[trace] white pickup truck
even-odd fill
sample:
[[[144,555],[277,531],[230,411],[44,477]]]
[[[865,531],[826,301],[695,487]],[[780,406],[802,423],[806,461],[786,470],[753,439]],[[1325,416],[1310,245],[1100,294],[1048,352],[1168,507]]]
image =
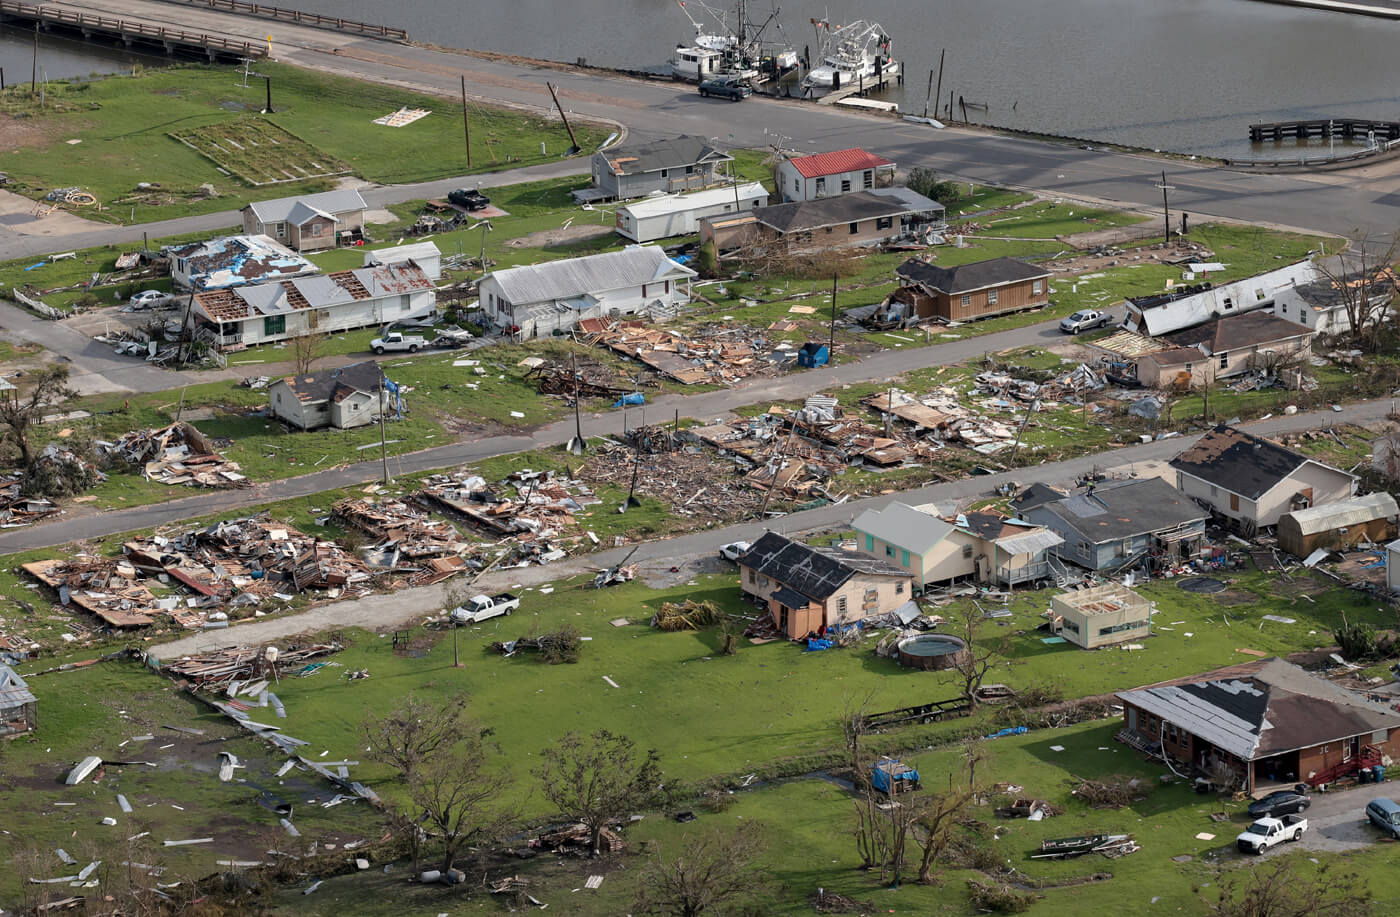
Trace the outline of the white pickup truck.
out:
[[[1237,837],[1237,846],[1240,851],[1246,853],[1262,853],[1269,848],[1283,842],[1300,840],[1308,826],[1307,819],[1300,815],[1292,814],[1276,818],[1268,817],[1258,819]]]
[[[427,346],[426,338],[419,336],[405,335],[400,332],[393,331],[371,341],[370,346],[372,350],[378,356],[390,351],[406,351],[410,353],[415,353],[420,349]]]
[[[1106,326],[1112,321],[1112,316],[1108,313],[1097,310],[1085,309],[1076,312],[1061,321],[1059,327],[1062,332],[1075,335],[1085,331]]]
[[[471,597],[467,603],[452,610],[451,617],[454,622],[460,624],[474,624],[498,616],[510,614],[520,606],[520,598],[507,592],[492,596],[478,595]]]

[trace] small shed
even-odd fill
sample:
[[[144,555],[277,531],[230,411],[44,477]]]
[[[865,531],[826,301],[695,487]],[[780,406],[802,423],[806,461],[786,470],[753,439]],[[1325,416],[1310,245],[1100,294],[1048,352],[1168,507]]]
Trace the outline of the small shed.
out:
[[[0,665],[0,737],[16,735],[32,731],[37,727],[37,699],[28,688],[24,680],[8,666]]]
[[[1303,559],[1318,548],[1343,549],[1362,543],[1381,543],[1395,536],[1397,516],[1400,512],[1395,499],[1388,493],[1380,492],[1293,511],[1282,515],[1276,525],[1280,549]]]
[[[873,767],[871,781],[873,788],[891,796],[921,788],[918,771],[895,758],[882,758]]]
[[[829,350],[828,345],[817,342],[807,342],[798,350],[798,366],[808,368],[813,368],[825,365],[829,362]]]
[[[1051,600],[1051,630],[1069,642],[1084,648],[1094,648],[1148,636],[1150,629],[1151,604],[1145,599],[1122,584],[1109,583],[1102,585],[1056,595]]]

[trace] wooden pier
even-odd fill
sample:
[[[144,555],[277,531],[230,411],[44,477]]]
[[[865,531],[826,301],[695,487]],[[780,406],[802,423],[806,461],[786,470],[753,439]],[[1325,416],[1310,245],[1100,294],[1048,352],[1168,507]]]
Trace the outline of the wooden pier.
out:
[[[159,47],[169,54],[179,50],[205,52],[212,61],[221,58],[263,58],[269,52],[263,42],[250,41],[213,34],[192,32],[129,19],[106,17],[79,10],[33,5],[11,0],[0,0],[0,22],[19,23],[32,30],[36,25],[46,31],[63,31],[75,34],[86,41],[102,36],[132,48]]]
[[[1400,122],[1350,118],[1338,118],[1252,124],[1248,126],[1250,142],[1279,141],[1286,139],[1332,138],[1355,139],[1365,139],[1373,133],[1377,141],[1400,139]]]

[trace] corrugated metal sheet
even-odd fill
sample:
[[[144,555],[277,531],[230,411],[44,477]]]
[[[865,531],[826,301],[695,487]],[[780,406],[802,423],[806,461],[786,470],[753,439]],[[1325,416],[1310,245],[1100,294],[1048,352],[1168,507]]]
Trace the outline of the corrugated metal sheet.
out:
[[[1298,526],[1301,534],[1307,536],[1400,515],[1400,510],[1395,499],[1389,493],[1380,492],[1291,512],[1284,518],[1291,517]]]
[[[1023,533],[1004,537],[997,539],[996,544],[1000,550],[1013,554],[1036,553],[1064,543],[1064,539],[1056,533],[1048,529],[1041,528]]]
[[[518,307],[533,303],[570,299],[584,294],[610,291],[666,280],[684,280],[696,276],[696,272],[669,259],[659,246],[630,246],[624,250],[513,268],[493,272],[487,277],[494,280],[507,300]]]
[[[29,690],[24,680],[8,666],[0,665],[0,709],[6,709],[36,703],[36,698]]]
[[[725,187],[681,195],[663,195],[630,203],[620,209],[639,219],[676,213],[733,202],[737,196],[742,203],[758,199],[766,199],[768,193],[760,183],[754,182],[732,187]]]
[[[803,177],[810,178],[896,165],[892,161],[857,148],[843,150],[797,157],[788,161]]]

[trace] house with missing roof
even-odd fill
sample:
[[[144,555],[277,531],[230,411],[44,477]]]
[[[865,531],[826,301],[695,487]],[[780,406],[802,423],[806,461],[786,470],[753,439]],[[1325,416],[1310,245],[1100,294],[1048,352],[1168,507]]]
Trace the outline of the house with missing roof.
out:
[[[371,267],[195,293],[192,308],[195,337],[222,351],[239,350],[251,345],[289,339],[308,334],[324,334],[378,325],[429,314],[436,306],[435,286],[422,269],[409,263]]]
[[[859,622],[865,618],[890,614],[911,602],[914,580],[910,571],[859,553],[810,546],[768,531],[738,559],[741,591],[747,598],[768,611],[778,629],[792,640]]]
[[[902,285],[890,296],[890,304],[902,306],[904,318],[914,321],[937,319],[947,322],[956,322],[1043,307],[1049,304],[1049,283],[1052,273],[1044,269],[1015,259],[1004,257],[950,267],[942,267],[917,258],[910,259],[896,268],[895,275]]]
[[[1319,334],[1327,336],[1350,333],[1353,329],[1353,320],[1364,329],[1384,320],[1397,293],[1393,278],[1384,276],[1368,279],[1364,275],[1341,278],[1337,281],[1324,279],[1279,290],[1272,311],[1281,318],[1302,325]]]
[[[750,211],[738,216],[724,215],[708,217],[700,221],[701,242],[713,241],[720,253],[742,249],[799,252],[883,245],[902,238],[923,237],[927,232],[945,229],[943,205],[903,187],[889,187],[811,200],[776,204]]]
[[[1186,285],[1163,293],[1127,299],[1123,326],[1126,330],[1153,337],[1192,327],[1216,318],[1240,314],[1253,310],[1268,310],[1283,290],[1315,281],[1320,273],[1311,261],[1305,260],[1241,280],[1219,285],[1206,281]]]
[[[436,283],[441,277],[441,253],[434,241],[426,241],[364,251],[363,267],[411,263],[419,267],[430,280]]]
[[[358,190],[345,189],[250,203],[242,209],[243,231],[245,235],[267,235],[295,251],[316,251],[334,247],[342,241],[362,238],[365,214],[368,207]]]
[[[37,698],[28,688],[26,682],[8,666],[0,664],[0,738],[12,736],[31,731],[37,728]]]
[[[1314,786],[1331,782],[1400,753],[1400,713],[1275,657],[1233,666],[1118,693],[1123,709],[1124,726],[1117,737],[1136,748],[1169,757],[1211,779],[1223,771],[1233,774],[1244,792],[1259,795],[1303,781]]]
[[[165,247],[163,252],[169,260],[172,280],[176,290],[195,291],[222,289],[305,276],[319,272],[319,268],[302,256],[266,235],[235,235]]]
[[[678,137],[615,147],[595,153],[591,159],[592,187],[572,193],[579,204],[646,197],[654,192],[673,193],[704,189],[722,180],[718,170],[721,165],[732,161],[733,157],[700,136],[683,135]]]
[[[381,409],[402,409],[402,401],[396,401],[397,389],[382,376],[381,368],[374,360],[302,375],[287,376],[272,383],[268,389],[270,411],[275,418],[303,431],[329,426],[338,429],[350,429],[376,422]]]
[[[783,201],[809,201],[893,185],[897,167],[893,161],[857,148],[788,158],[779,163],[776,172],[776,181]]]
[[[659,316],[672,314],[691,300],[691,282],[697,272],[670,259],[659,246],[631,246],[619,251],[497,270],[485,275],[478,285],[479,299],[487,324],[524,339],[568,332],[581,320],[644,313]]]
[[[1049,553],[1062,539],[1042,526],[987,512],[939,516],[935,507],[913,507],[894,501],[882,508],[863,511],[854,521],[857,551],[912,573],[916,587],[922,590],[967,579],[1011,585],[1032,581],[1060,581],[1064,572]]]
[[[1171,566],[1200,555],[1205,539],[1205,525],[1210,513],[1161,478],[1152,477],[1099,485],[1075,494],[1061,494],[1045,486],[1021,493],[1011,506],[1027,520],[1042,525],[1059,535],[1063,541],[1055,549],[1057,558],[1094,572],[1110,572],[1134,568],[1145,562],[1154,567]]]
[[[1264,439],[1223,424],[1208,432],[1170,462],[1177,475],[1177,489],[1204,506],[1232,527],[1246,534],[1277,524],[1282,514],[1348,499],[1356,492],[1356,476]]]
[[[1152,604],[1122,583],[1111,582],[1080,589],[1072,589],[1052,596],[1049,620],[1051,632],[1082,648],[1091,649],[1128,642],[1150,636]]]

